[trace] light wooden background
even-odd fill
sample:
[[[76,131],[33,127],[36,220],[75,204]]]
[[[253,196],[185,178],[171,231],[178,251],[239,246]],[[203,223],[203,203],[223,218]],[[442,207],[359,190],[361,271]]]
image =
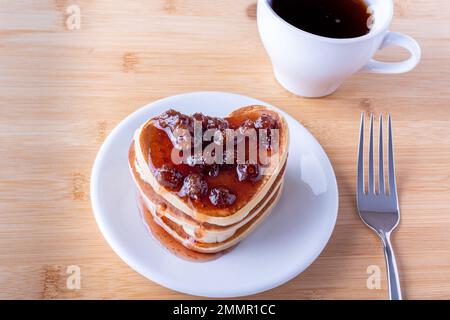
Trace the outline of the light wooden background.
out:
[[[61,1],[10,1],[0,1],[0,298],[140,298],[192,298],[161,287],[139,275],[118,258],[102,237],[92,215],[89,196],[89,178],[94,157],[108,133],[126,116],[144,104],[167,96],[190,91],[214,90],[235,92],[261,99],[278,106],[296,118],[316,136],[327,152],[335,168],[340,190],[339,218],[331,240],[322,254],[307,271],[285,285],[251,298],[302,299],[382,299],[388,297],[384,273],[380,290],[369,290],[366,286],[368,265],[379,265],[384,272],[384,259],[379,239],[359,220],[355,207],[355,163],[360,112],[391,113],[394,117],[396,154],[402,221],[394,239],[405,297],[411,299],[450,299],[450,32],[450,5],[448,1],[396,0],[392,30],[408,33],[419,41],[423,50],[423,61],[415,71],[402,75],[357,74],[347,81],[336,94],[322,99],[306,99],[294,96],[281,88],[273,78],[269,61],[258,38],[255,16],[255,0],[235,0]],[[81,268],[81,290],[66,289],[66,267],[78,264]],[[81,10],[81,30],[68,30],[66,8],[76,3]],[[402,50],[389,50],[380,55],[389,61],[406,57]]]

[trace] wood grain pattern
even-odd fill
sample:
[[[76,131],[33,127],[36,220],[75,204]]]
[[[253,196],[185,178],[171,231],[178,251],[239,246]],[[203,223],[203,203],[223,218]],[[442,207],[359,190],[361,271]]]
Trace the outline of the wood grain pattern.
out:
[[[394,117],[396,153],[402,222],[394,237],[404,294],[407,299],[450,299],[450,89],[450,30],[448,26],[450,7],[448,1],[397,0],[392,30],[408,33],[419,41],[423,49],[423,61],[415,71],[402,75],[358,74],[347,80],[338,92],[326,98],[313,100],[297,97],[282,89],[273,77],[269,60],[259,40],[255,18],[255,0],[231,1],[190,0],[108,1],[66,0],[44,1],[12,1],[2,1],[0,8],[0,238],[0,298],[52,299],[57,298],[192,298],[161,287],[140,276],[117,257],[102,237],[91,213],[89,194],[89,177],[95,155],[106,136],[123,118],[144,104],[163,97],[183,92],[209,90],[235,92],[261,99],[278,106],[303,123],[320,141],[334,165],[340,189],[340,210],[335,232],[321,256],[301,275],[283,286],[249,298],[304,299],[382,299],[387,297],[386,281],[383,273],[381,290],[369,290],[366,286],[368,265],[379,265],[384,273],[384,258],[379,240],[358,218],[354,201],[357,136],[360,112],[389,113]],[[66,289],[66,268],[70,265],[80,265],[82,277],[80,290]],[[66,8],[75,3],[81,10],[81,29],[68,30]],[[406,56],[403,51],[389,50],[379,55],[389,61]]]

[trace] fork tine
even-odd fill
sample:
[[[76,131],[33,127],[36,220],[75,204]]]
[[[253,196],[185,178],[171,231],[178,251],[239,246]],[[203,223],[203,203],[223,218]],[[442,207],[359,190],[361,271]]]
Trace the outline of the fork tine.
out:
[[[385,192],[384,171],[384,157],[383,153],[384,149],[383,142],[383,118],[382,114],[380,114],[379,123],[379,176],[378,180],[379,188],[379,194],[384,196]]]
[[[375,187],[374,174],[374,160],[373,133],[373,114],[371,114],[370,119],[370,126],[369,147],[369,155],[368,164],[369,168],[368,177],[368,194],[373,194],[375,193],[374,189]]]
[[[361,114],[360,132],[359,149],[358,153],[358,157],[357,184],[357,192],[358,196],[360,196],[364,194],[364,158],[363,154],[364,152],[363,148],[364,144],[364,113]]]
[[[389,175],[389,194],[394,197],[396,198],[397,196],[396,184],[395,175],[394,159],[393,148],[393,142],[392,125],[391,116],[389,113],[388,122],[388,145],[389,151],[388,149]]]

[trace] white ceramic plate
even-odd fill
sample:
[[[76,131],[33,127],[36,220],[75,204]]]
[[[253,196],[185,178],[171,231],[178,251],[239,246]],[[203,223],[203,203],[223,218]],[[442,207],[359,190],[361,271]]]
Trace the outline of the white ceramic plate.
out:
[[[130,115],[115,128],[105,141],[96,158],[91,179],[91,198],[94,214],[102,233],[115,252],[132,268],[149,279],[165,287],[188,294],[210,297],[235,297],[253,294],[274,288],[292,279],[308,267],[319,255],[328,241],[336,222],[338,207],[338,192],[335,174],[327,156],[315,138],[300,124],[290,116],[279,110],[286,118],[289,125],[291,140],[284,190],[279,202],[266,220],[247,238],[242,241],[235,249],[214,261],[199,263],[185,261],[171,254],[153,238],[142,221],[135,201],[135,188],[128,167],[128,151],[135,130],[151,117],[172,108],[187,114],[198,112],[214,116],[223,116],[240,107],[255,104],[271,106],[259,100],[235,94],[216,92],[199,92],[174,96],[149,104]]]

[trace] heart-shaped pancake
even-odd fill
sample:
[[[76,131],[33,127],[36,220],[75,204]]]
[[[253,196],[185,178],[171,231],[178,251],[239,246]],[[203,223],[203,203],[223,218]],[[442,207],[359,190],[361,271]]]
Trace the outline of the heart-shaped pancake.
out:
[[[185,246],[193,250],[208,253],[221,251],[237,243],[267,216],[280,194],[288,152],[289,133],[286,121],[278,112],[263,106],[249,106],[236,110],[224,119],[208,117],[198,114],[187,116],[171,110],[146,122],[136,131],[129,155],[130,169],[146,208],[160,226]],[[212,150],[213,160],[224,159],[221,163],[205,160],[208,148]],[[200,146],[203,152],[199,158],[197,153],[192,157],[194,146]],[[210,141],[205,139],[208,130],[215,132]],[[256,143],[256,159],[251,150],[251,143]],[[225,147],[234,144],[234,155]],[[196,130],[200,127],[200,140],[196,139]],[[246,134],[255,129],[256,135]],[[233,130],[237,134],[233,137],[229,135]],[[187,157],[184,151],[192,151]],[[182,153],[183,157],[173,157]],[[245,147],[240,147],[239,143],[243,143]]]

